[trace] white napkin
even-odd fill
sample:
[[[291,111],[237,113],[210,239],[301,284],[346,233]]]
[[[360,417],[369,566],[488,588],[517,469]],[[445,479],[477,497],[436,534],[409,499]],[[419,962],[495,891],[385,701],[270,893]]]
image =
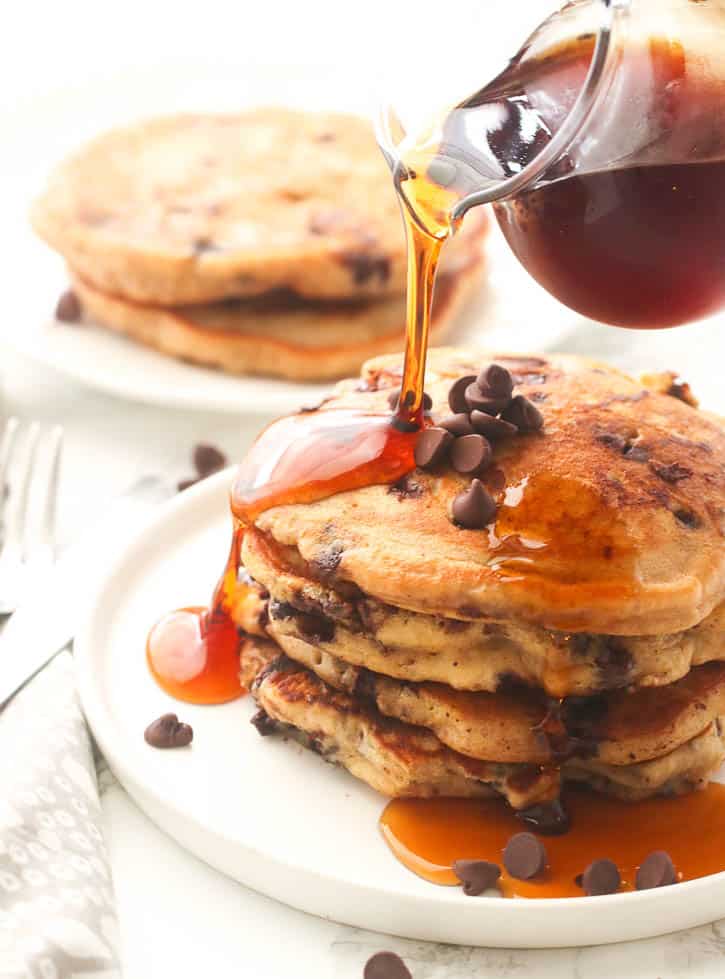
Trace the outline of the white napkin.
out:
[[[109,863],[102,833],[102,816],[90,739],[76,695],[71,655],[67,651],[56,658],[0,712],[0,979],[119,979],[117,924]]]

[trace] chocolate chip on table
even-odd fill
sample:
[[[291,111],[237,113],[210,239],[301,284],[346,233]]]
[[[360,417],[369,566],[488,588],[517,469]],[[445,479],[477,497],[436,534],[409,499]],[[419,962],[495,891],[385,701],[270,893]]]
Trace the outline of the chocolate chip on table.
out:
[[[506,368],[494,363],[483,369],[479,374],[477,380],[477,384],[481,391],[494,398],[510,398],[513,390],[513,380],[511,374]]]
[[[144,736],[145,741],[153,747],[164,749],[189,746],[193,739],[193,731],[190,725],[180,722],[176,714],[168,713],[161,716],[154,721],[145,729]]]
[[[55,311],[55,316],[57,320],[68,323],[78,323],[82,317],[82,308],[77,295],[73,290],[66,290],[60,296],[57,303]]]
[[[496,863],[482,860],[458,860],[453,863],[452,869],[457,878],[461,881],[464,893],[469,896],[477,896],[494,887],[502,874],[500,868]]]
[[[510,398],[506,397],[492,397],[480,389],[477,383],[472,383],[465,389],[465,399],[469,411],[476,410],[483,412],[490,415],[496,415],[505,410],[509,404]]]
[[[415,444],[414,457],[416,465],[423,470],[434,467],[443,461],[447,457],[449,449],[454,441],[453,435],[444,429],[437,427],[431,427],[420,432]]]
[[[676,872],[670,856],[664,851],[659,850],[653,852],[648,855],[637,870],[635,883],[637,890],[650,889],[674,884],[677,880]]]
[[[511,437],[517,434],[517,426],[506,420],[494,417],[486,413],[474,409],[470,414],[470,423],[475,431],[484,436],[490,440],[496,440]]]
[[[438,423],[438,427],[443,428],[450,432],[454,436],[458,437],[471,434],[474,434],[474,429],[468,414],[464,412],[449,415],[444,418]]]
[[[604,858],[592,861],[581,876],[581,881],[580,885],[588,896],[598,896],[615,893],[619,888],[621,881],[620,873],[615,863],[609,859]]]
[[[226,466],[228,461],[226,455],[220,450],[211,444],[203,443],[199,443],[194,447],[193,454],[193,464],[199,476],[206,477],[222,469]]]
[[[547,863],[547,853],[542,843],[532,833],[524,832],[513,835],[504,849],[503,858],[504,866],[512,877],[523,880],[529,880],[542,873]]]
[[[465,395],[467,388],[476,381],[475,375],[467,375],[456,380],[451,387],[448,394],[448,401],[451,411],[455,414],[464,413],[468,413],[469,407]]]
[[[363,979],[412,979],[411,973],[401,958],[393,952],[384,951],[375,954],[368,960],[364,968]]]
[[[469,487],[454,498],[451,510],[453,521],[462,528],[469,529],[482,529],[492,522],[496,514],[496,503],[479,479],[474,479]]]
[[[515,425],[523,432],[535,431],[543,428],[544,418],[538,408],[530,401],[522,395],[516,395],[501,413],[503,419]]]
[[[481,434],[471,434],[455,439],[450,450],[450,457],[453,468],[459,473],[465,475],[478,475],[485,470],[490,463],[492,455],[491,445]],[[452,441],[453,438],[450,433],[446,433]]]

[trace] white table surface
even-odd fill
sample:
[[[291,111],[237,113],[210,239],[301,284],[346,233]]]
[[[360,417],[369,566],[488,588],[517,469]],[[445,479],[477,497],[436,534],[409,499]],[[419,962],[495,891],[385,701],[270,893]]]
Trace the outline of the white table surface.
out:
[[[119,911],[126,979],[197,978],[201,975],[276,979],[290,974],[301,979],[360,979],[364,963],[374,951],[389,947],[406,957],[415,979],[465,979],[469,977],[543,979],[715,979],[725,972],[725,922],[655,940],[580,950],[537,951],[473,950],[400,941],[319,920],[282,906],[226,878],[183,851],[144,816],[103,766],[100,778]],[[55,374],[4,353],[2,369],[6,408],[23,416],[62,422],[67,433],[60,516],[64,540],[70,540],[90,514],[101,512],[104,502],[141,475],[158,472],[173,480],[189,473],[189,450],[198,440],[211,440],[236,458],[261,424],[261,420],[178,412],[118,401],[72,384]],[[709,408],[725,411],[722,364],[725,360],[725,319],[665,333],[642,334],[583,325],[559,347],[604,357],[637,370],[671,366],[688,379]]]

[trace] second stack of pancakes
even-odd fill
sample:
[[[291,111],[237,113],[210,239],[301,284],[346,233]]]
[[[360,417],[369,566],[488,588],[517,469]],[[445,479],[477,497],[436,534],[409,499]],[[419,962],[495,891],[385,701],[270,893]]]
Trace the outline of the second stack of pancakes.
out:
[[[470,530],[456,523],[453,503],[472,483],[444,457],[391,486],[366,487],[313,503],[274,507],[262,513],[245,533],[237,621],[248,635],[242,650],[242,677],[261,709],[255,720],[263,734],[280,727],[388,796],[482,796],[499,793],[541,828],[562,829],[566,818],[557,802],[563,782],[576,781],[628,800],[701,788],[725,758],[725,433],[719,421],[703,415],[668,375],[651,378],[646,385],[612,369],[570,357],[495,357],[513,375],[516,391],[543,414],[543,427],[493,442],[493,458],[479,477],[498,506],[494,517]],[[483,357],[450,349],[431,351],[426,385],[434,424],[451,415],[449,397],[463,377],[478,376]],[[400,379],[400,357],[382,357],[365,365],[361,383],[343,383],[322,411],[348,405],[381,412]]]

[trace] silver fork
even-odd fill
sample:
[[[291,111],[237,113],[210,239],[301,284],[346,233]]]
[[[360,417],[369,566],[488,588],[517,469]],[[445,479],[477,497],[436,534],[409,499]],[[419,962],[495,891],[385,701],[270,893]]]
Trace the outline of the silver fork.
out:
[[[56,557],[56,515],[63,433],[60,425],[45,429],[37,421],[25,424],[12,417],[6,422],[0,443],[0,616],[6,616],[15,611],[32,587],[34,578],[52,566]]]

